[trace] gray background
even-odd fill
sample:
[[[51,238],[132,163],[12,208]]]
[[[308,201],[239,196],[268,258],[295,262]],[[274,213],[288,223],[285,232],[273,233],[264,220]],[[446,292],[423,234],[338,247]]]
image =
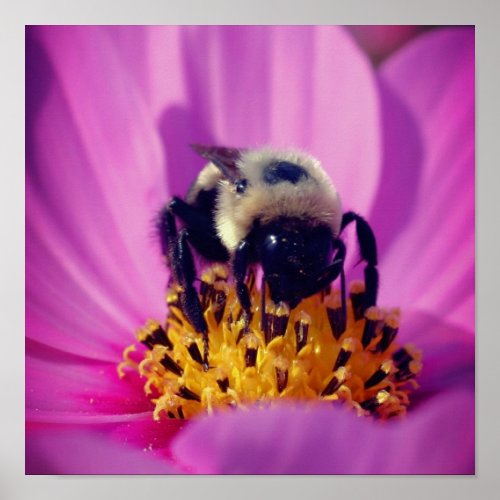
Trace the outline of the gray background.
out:
[[[500,3],[493,0],[430,0],[411,1],[393,0],[336,2],[319,0],[313,1],[255,0],[242,2],[233,0],[138,1],[82,0],[78,2],[66,1],[1,1],[0,49],[2,57],[0,132],[1,140],[0,196],[1,238],[0,318],[2,325],[0,356],[1,383],[0,398],[0,499],[97,499],[198,498],[204,500],[232,498],[238,499],[273,498],[301,499],[346,498],[380,499],[403,498],[498,498],[500,487],[500,407],[498,370],[500,355],[497,310],[500,244],[499,230],[500,176],[498,172],[500,117],[500,49]],[[475,24],[477,61],[477,205],[476,209],[477,251],[477,477],[302,477],[298,476],[272,477],[24,477],[24,115],[24,24]]]

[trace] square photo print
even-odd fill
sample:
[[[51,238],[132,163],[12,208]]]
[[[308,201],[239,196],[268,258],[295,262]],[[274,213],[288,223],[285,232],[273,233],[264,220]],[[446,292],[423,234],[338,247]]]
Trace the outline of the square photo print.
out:
[[[26,474],[475,474],[475,237],[475,32],[468,26],[26,26]]]

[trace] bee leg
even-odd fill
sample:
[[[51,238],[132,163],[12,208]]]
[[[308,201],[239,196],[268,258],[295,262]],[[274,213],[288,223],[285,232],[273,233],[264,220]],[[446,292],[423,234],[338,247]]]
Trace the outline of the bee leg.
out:
[[[345,246],[342,240],[338,239],[334,239],[332,243],[333,247],[336,251],[333,262],[320,271],[317,276],[305,283],[303,291],[304,296],[307,297],[323,290],[331,283],[340,276],[341,280],[342,307],[345,314],[346,310],[345,287],[344,260],[345,260],[346,250]]]
[[[337,249],[336,258],[335,260],[341,260],[342,264],[340,275],[341,299],[342,316],[343,320],[343,326],[342,331],[345,331],[346,326],[347,322],[347,314],[346,291],[346,284],[344,267],[344,263],[346,254],[346,250],[345,245],[342,240],[338,239],[333,239],[333,245],[334,249]]]
[[[204,370],[208,371],[208,353],[209,349],[208,328],[203,312],[202,306],[197,291],[193,285],[196,276],[196,272],[192,253],[188,244],[189,238],[189,230],[185,227],[179,233],[176,245],[174,249],[173,258],[174,276],[178,281],[183,290],[180,296],[181,305],[184,313],[197,332],[203,335],[204,350],[203,363]]]
[[[173,260],[174,258],[175,248],[178,236],[177,233],[177,229],[174,215],[168,206],[162,209],[159,214],[156,226],[160,239],[162,255],[165,257],[167,265],[172,272],[174,272]],[[175,280],[178,277],[174,276]]]
[[[218,237],[216,231],[212,217],[202,210],[189,204],[180,198],[173,197],[168,206],[168,210],[175,216],[182,220],[184,224],[189,230],[190,234],[189,239],[191,245],[198,253],[209,261],[222,262],[227,262],[229,259],[229,253]]]
[[[365,282],[365,292],[366,296],[365,303],[365,308],[375,305],[377,300],[378,287],[379,283],[379,277],[377,269],[377,250],[375,236],[369,224],[360,216],[353,212],[348,212],[343,215],[341,227],[341,232],[352,222],[356,222],[356,232],[362,260],[367,263],[364,270]]]
[[[249,242],[243,239],[238,245],[234,256],[233,265],[233,272],[236,284],[236,290],[237,296],[245,316],[245,325],[247,328],[252,318],[250,294],[247,286],[245,282],[245,278],[250,264],[250,253],[251,247]]]

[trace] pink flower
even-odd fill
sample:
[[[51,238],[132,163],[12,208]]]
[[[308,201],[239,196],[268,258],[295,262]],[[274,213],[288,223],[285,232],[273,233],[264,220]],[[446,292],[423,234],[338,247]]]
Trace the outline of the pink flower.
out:
[[[419,37],[388,59],[376,73],[347,33],[334,27],[43,27],[27,29],[27,236],[26,447],[27,473],[170,473],[178,471],[228,473],[474,473],[474,33],[472,29],[437,30]],[[178,421],[153,422],[151,405],[139,380],[119,381],[115,368],[135,329],[149,317],[163,317],[166,273],[151,233],[151,219],[172,194],[183,195],[203,164],[186,147],[193,142],[250,146],[266,144],[304,148],[320,159],[341,192],[345,207],[366,215],[378,236],[381,280],[380,304],[403,307],[401,337],[425,350],[421,385],[406,419],[382,423],[330,408],[310,410],[299,405],[198,419],[179,429]]]

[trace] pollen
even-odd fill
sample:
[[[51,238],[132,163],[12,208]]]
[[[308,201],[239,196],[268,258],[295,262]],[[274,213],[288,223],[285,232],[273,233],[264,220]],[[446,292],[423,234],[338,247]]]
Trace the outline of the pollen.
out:
[[[295,400],[309,404],[344,405],[354,410],[358,415],[384,419],[405,415],[409,404],[409,396],[418,386],[416,379],[422,367],[422,353],[412,345],[398,345],[396,339],[400,323],[400,309],[367,308],[363,307],[364,283],[358,280],[350,284],[348,297],[344,302],[338,290],[319,293],[304,300],[292,311],[285,303],[274,304],[269,300],[263,300],[262,291],[257,286],[254,272],[250,271],[247,281],[252,303],[252,315],[249,323],[237,299],[234,285],[225,267],[216,264],[202,274],[199,295],[209,329],[208,370],[203,359],[204,345],[202,336],[195,331],[183,313],[179,299],[182,289],[174,286],[167,292],[167,316],[161,321],[151,320],[136,332],[137,342],[126,348],[117,370],[121,378],[137,375],[143,377],[145,395],[156,405],[152,416],[157,420],[164,418],[186,419],[203,412],[210,413],[238,407],[243,409],[258,405],[269,405],[278,400]]]

